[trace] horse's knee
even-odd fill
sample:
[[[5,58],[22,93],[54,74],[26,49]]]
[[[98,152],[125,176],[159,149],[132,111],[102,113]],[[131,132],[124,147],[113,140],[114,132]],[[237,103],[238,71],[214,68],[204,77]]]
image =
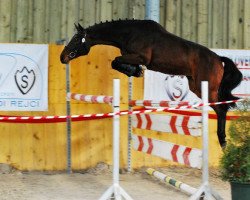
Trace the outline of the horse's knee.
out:
[[[112,68],[116,70],[119,68],[120,63],[119,63],[116,59],[112,61],[111,64]]]

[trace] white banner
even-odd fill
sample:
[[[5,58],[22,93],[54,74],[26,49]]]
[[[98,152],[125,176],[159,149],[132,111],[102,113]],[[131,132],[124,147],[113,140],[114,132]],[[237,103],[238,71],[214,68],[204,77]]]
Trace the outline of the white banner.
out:
[[[0,110],[5,111],[48,111],[48,45],[26,44],[0,44]]]
[[[196,103],[201,102],[201,99],[197,97],[194,93],[189,90],[188,81],[185,76],[176,76],[164,74],[157,72],[146,70],[144,78],[144,100],[153,100],[157,101],[161,100],[182,101],[188,101],[191,103]],[[219,55],[228,57],[232,59],[235,63],[243,75],[243,79],[240,85],[231,92],[236,96],[243,97],[250,97],[250,50],[235,50],[215,49],[211,49]]]

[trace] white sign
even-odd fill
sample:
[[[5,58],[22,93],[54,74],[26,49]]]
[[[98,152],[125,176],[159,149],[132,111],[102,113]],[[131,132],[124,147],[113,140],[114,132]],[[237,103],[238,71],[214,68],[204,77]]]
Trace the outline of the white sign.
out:
[[[48,110],[48,45],[24,44],[0,44],[0,110],[5,111],[44,111]]]
[[[153,100],[157,101],[161,100],[180,101],[188,101],[191,103],[196,103],[201,102],[201,99],[197,97],[194,93],[189,90],[188,81],[185,76],[174,76],[148,70],[146,69],[144,79],[144,100]],[[243,97],[250,97],[250,50],[233,50],[217,49],[212,50],[221,56],[225,56],[230,58],[234,61],[236,65],[243,75],[243,79],[240,85],[231,92],[236,96]]]

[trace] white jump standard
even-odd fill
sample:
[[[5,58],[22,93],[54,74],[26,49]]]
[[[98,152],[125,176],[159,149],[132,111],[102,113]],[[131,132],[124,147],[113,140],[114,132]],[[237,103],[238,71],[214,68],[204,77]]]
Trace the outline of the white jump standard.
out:
[[[87,95],[71,93],[67,93],[67,98],[85,102],[92,103],[107,103],[111,105],[113,109],[112,118],[113,116],[113,183],[105,192],[99,199],[100,200],[107,200],[111,198],[115,200],[119,200],[123,199],[128,200],[133,200],[119,184],[119,164],[120,160],[119,156],[120,140],[119,142],[120,132],[120,114],[119,116],[120,108],[120,80],[118,79],[114,79],[113,82],[113,96],[107,96],[99,95],[101,96],[91,95]],[[98,114],[93,115],[98,117]],[[100,114],[101,117],[105,114]]]
[[[106,191],[101,197],[99,200],[107,200],[111,198],[116,200],[120,200],[123,198],[122,197],[127,200],[133,200],[119,184],[119,160],[120,162],[119,156],[120,148],[119,150],[120,124],[120,116],[118,115],[114,115],[113,118],[113,183]],[[114,79],[113,82],[113,100],[112,104],[114,113],[118,113],[120,110],[120,80],[118,79]]]

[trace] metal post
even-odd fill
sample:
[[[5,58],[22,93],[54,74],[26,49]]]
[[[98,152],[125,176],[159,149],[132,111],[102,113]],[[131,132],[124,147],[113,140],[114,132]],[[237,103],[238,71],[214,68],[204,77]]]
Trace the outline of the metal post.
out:
[[[132,116],[130,115],[128,115],[128,150],[127,171],[130,172],[132,171],[131,160],[131,147],[132,143],[131,145],[132,139]],[[128,101],[129,103],[132,99],[133,91],[133,77],[129,77],[128,82]],[[131,111],[132,111],[132,106],[129,105],[128,110]]]
[[[160,0],[146,0],[146,14],[145,19],[150,19],[155,21],[159,23],[160,19]]]
[[[71,111],[70,98],[66,98],[66,109],[67,119],[66,123],[67,129],[67,171],[68,173],[72,173],[71,158]],[[70,93],[70,65],[68,64],[66,64],[66,94]]]
[[[67,115],[66,124],[67,129],[66,132],[67,143],[66,148],[67,166],[66,166],[68,174],[72,173],[71,154],[71,109],[70,98],[67,97],[67,94],[70,93],[70,65],[68,64],[66,64],[65,75],[66,73],[66,117]],[[68,42],[68,38],[66,37],[67,38],[60,39],[56,41],[57,46],[58,45],[62,45],[66,43],[67,46]]]

